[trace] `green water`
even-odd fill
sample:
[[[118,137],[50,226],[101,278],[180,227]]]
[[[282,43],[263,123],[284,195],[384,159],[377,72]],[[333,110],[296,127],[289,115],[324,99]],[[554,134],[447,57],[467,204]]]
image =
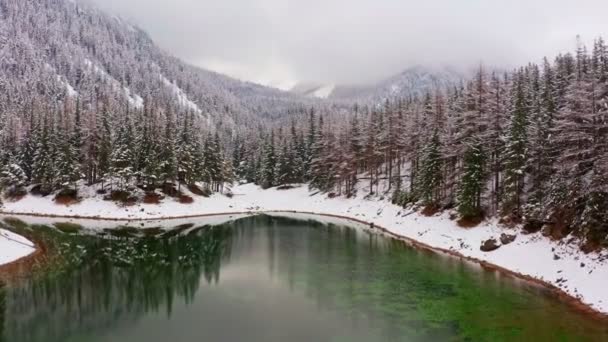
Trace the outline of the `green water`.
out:
[[[0,342],[68,342],[295,341],[608,341],[608,325],[579,314],[555,299],[546,291],[451,258],[413,249],[398,241],[350,228],[289,219],[258,216],[214,227],[181,226],[167,232],[155,228],[144,234],[125,228],[113,232],[85,233],[77,227],[30,226],[12,221],[12,230],[32,233],[55,250],[46,265],[37,266],[27,279],[0,284]]]

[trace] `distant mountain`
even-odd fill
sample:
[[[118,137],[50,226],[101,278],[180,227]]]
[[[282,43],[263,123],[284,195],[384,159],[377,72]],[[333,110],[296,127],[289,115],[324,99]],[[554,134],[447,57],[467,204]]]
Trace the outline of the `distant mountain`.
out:
[[[312,83],[300,83],[293,87],[290,91],[296,94],[315,98],[326,99],[331,96],[335,89],[335,85],[327,85]]]
[[[145,32],[117,17],[107,14],[91,5],[69,0],[0,0],[0,105],[3,112],[25,113],[78,103],[84,111],[96,112],[106,108],[118,114],[134,110],[154,109],[177,113],[194,112],[204,125],[229,129],[241,126],[252,126],[268,118],[283,117],[291,108],[311,105],[313,100],[276,89],[242,81],[186,64],[157,47]]]
[[[435,69],[418,66],[405,70],[399,74],[377,83],[368,85],[340,85],[336,86],[311,83],[297,85],[290,91],[296,94],[320,98],[327,98],[331,100],[343,100],[351,102],[378,102],[393,98],[413,96],[419,96],[427,92],[437,88],[441,89],[458,84],[467,77],[466,73],[460,72],[450,68]]]

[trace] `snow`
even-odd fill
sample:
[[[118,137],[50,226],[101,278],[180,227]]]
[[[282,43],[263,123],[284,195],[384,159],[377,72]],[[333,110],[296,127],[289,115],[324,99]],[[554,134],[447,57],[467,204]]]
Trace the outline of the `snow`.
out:
[[[76,97],[78,96],[78,92],[69,84],[69,82],[62,77],[58,75],[57,78],[59,82],[65,86],[67,93],[68,96],[71,97]]]
[[[118,90],[122,88],[122,91],[130,105],[137,109],[142,109],[144,106],[144,101],[142,97],[136,94],[132,94],[130,89],[126,87],[121,87],[120,82],[110,75],[104,70],[96,65],[89,59],[85,59],[84,63],[86,67],[93,70],[97,74],[104,80],[110,82],[113,88]]]
[[[333,92],[335,88],[335,85],[329,85],[321,87],[314,92],[313,95],[315,97],[323,99],[327,99]]]
[[[97,196],[94,188],[83,188],[81,192],[83,199],[81,203],[70,206],[58,206],[48,199],[27,195],[22,201],[5,203],[2,211],[6,214],[40,214],[94,218],[101,217],[128,220],[146,219],[151,221],[140,222],[142,227],[158,226],[158,220],[162,218],[202,215],[225,214],[221,216],[189,218],[166,221],[175,226],[182,222],[205,222],[210,219],[216,222],[242,217],[242,213],[283,212],[276,214],[293,216],[292,211],[302,212],[297,217],[309,217],[303,214],[311,213],[340,216],[372,223],[402,237],[414,240],[432,247],[452,251],[467,257],[488,262],[503,268],[544,281],[557,287],[598,311],[608,313],[608,292],[604,289],[608,281],[608,252],[583,254],[576,245],[552,241],[539,234],[524,235],[517,229],[509,229],[500,226],[496,220],[487,221],[472,229],[459,228],[450,218],[448,213],[427,217],[391,204],[388,200],[379,198],[366,199],[364,190],[355,198],[338,198],[330,199],[325,195],[311,193],[305,185],[290,190],[262,189],[252,184],[234,186],[232,190],[234,195],[231,199],[221,194],[215,194],[209,198],[201,198],[184,191],[196,200],[191,204],[181,204],[172,199],[164,199],[161,205],[141,204],[130,207],[120,207]],[[483,241],[491,238],[498,239],[502,233],[517,235],[517,240],[492,252],[482,252],[479,248]],[[109,221],[102,225],[117,226],[117,222]],[[36,218],[48,222],[49,218]],[[322,220],[330,219],[316,217]]]
[[[165,85],[169,87],[177,98],[180,105],[187,109],[192,110],[198,114],[202,114],[202,110],[198,106],[198,105],[190,100],[182,89],[178,87],[176,83],[171,81],[162,75],[160,75],[160,79]]]
[[[6,264],[17,260],[31,254],[35,251],[35,247],[33,243],[22,237],[18,235],[3,229],[0,229],[0,265]]]
[[[58,74],[57,73],[56,69],[48,63],[44,63],[44,68],[49,71],[55,73],[57,81],[65,87],[68,96],[71,97],[76,97],[78,96],[78,92],[73,88],[66,78]]]

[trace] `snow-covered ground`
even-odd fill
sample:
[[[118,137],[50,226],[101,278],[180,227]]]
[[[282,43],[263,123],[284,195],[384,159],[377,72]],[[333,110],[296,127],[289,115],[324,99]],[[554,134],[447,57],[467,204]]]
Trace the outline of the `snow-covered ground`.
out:
[[[372,223],[400,236],[418,241],[431,247],[454,251],[466,257],[482,260],[515,272],[538,279],[555,286],[598,311],[608,314],[608,252],[586,254],[579,251],[576,245],[550,241],[539,234],[524,235],[518,230],[500,227],[496,221],[488,221],[475,228],[467,229],[458,227],[446,213],[431,217],[426,217],[391,204],[388,200],[379,198],[365,199],[363,194],[353,199],[339,198],[330,199],[322,194],[313,194],[304,186],[289,190],[262,190],[253,184],[239,185],[233,189],[234,197],[230,198],[218,193],[207,199],[191,195],[196,201],[192,204],[181,204],[172,199],[164,199],[161,205],[140,204],[129,207],[119,207],[115,204],[94,196],[94,190],[90,190],[81,203],[67,207],[55,205],[51,200],[29,195],[17,202],[4,204],[2,211],[7,214],[44,214],[48,215],[110,218],[127,220],[164,218],[225,213],[284,211],[293,211],[341,216]],[[492,238],[498,239],[504,232],[517,235],[516,241],[491,252],[481,252],[480,247],[483,241]],[[0,254],[4,254],[4,249],[0,249]],[[227,218],[241,217],[234,215]]]
[[[0,265],[6,264],[17,260],[31,254],[35,251],[35,247],[33,243],[22,237],[18,235],[0,228]]]

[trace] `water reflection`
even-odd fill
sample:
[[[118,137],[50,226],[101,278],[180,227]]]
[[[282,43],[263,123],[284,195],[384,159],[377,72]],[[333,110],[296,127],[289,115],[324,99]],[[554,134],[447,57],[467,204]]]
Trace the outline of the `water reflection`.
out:
[[[237,341],[414,341],[463,340],[486,341],[531,340],[608,340],[608,331],[603,323],[588,320],[547,295],[545,291],[485,272],[457,260],[409,248],[401,242],[355,229],[294,219],[257,216],[213,227],[180,226],[170,231],[150,230],[145,234],[127,227],[105,232],[101,235],[67,234],[51,227],[38,226],[32,231],[57,250],[50,268],[43,268],[22,283],[0,286],[0,342],[119,341]]]
[[[165,311],[169,317],[175,300],[179,299],[189,304],[193,301],[202,281],[206,283],[219,282],[222,259],[228,257],[230,250],[231,229],[201,227],[187,233],[169,234],[153,237],[72,236],[68,239],[58,239],[59,254],[63,254],[62,265],[52,265],[62,271],[46,275],[38,274],[8,291],[3,291],[2,312],[9,312],[8,318],[3,316],[5,341],[62,341],[91,331],[109,329],[116,325],[130,324],[139,317],[149,312]],[[46,240],[54,238],[47,233]]]

